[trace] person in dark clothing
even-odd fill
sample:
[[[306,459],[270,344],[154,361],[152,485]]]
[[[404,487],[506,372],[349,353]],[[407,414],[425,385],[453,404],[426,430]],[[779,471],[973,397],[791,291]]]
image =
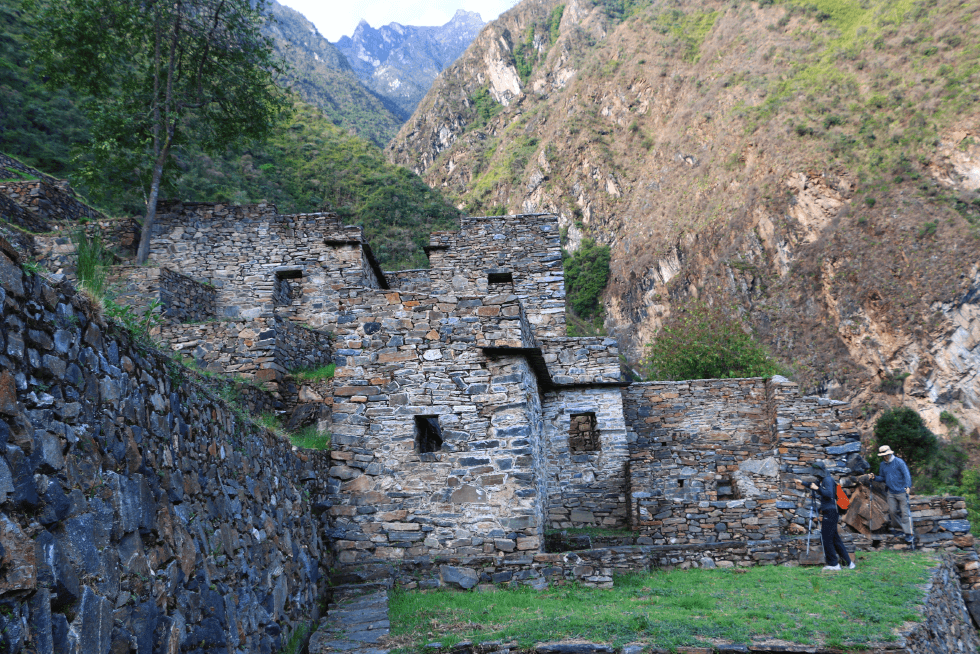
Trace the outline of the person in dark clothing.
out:
[[[836,486],[834,481],[823,462],[818,461],[813,464],[815,475],[820,477],[820,484],[810,483],[811,490],[816,492],[820,502],[821,524],[821,538],[827,565],[821,570],[826,571],[839,571],[843,567],[854,570],[855,564],[851,560],[838,532],[839,513],[836,501]]]

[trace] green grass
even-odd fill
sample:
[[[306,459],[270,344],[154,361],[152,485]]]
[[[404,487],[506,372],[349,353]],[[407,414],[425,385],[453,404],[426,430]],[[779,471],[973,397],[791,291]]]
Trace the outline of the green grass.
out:
[[[331,433],[318,433],[316,425],[311,425],[303,429],[290,435],[289,437],[292,444],[297,447],[303,449],[326,450],[330,448],[331,440]]]
[[[296,627],[286,643],[280,651],[281,654],[300,654],[305,637],[309,632],[311,628],[311,624],[301,624]]]
[[[282,425],[278,417],[274,413],[268,412],[252,417],[253,422],[266,429],[280,435],[284,434]]]
[[[106,285],[108,274],[108,269],[113,263],[112,255],[107,251],[102,242],[101,237],[97,234],[90,239],[83,231],[79,230],[72,234],[72,239],[76,246],[76,275],[80,286],[89,291],[95,298],[103,299],[106,293]]]
[[[762,566],[742,570],[724,569],[663,572],[617,576],[613,590],[597,590],[569,584],[538,592],[525,586],[488,593],[449,591],[395,591],[390,602],[391,635],[404,651],[416,651],[436,639],[447,649],[459,641],[516,640],[522,648],[539,642],[578,638],[620,646],[633,641],[666,648],[704,644],[709,638],[747,644],[754,639],[777,638],[795,643],[842,645],[896,640],[895,630],[904,623],[921,619],[916,609],[926,596],[922,587],[936,561],[929,554],[859,553],[856,570],[827,574],[815,568]]]
[[[294,379],[299,382],[308,381],[320,381],[333,378],[335,373],[336,366],[333,362],[315,369],[302,369],[291,372]]]

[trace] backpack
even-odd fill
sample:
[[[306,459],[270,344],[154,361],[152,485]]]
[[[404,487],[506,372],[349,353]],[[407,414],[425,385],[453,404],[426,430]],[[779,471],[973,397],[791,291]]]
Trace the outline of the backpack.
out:
[[[842,511],[846,511],[849,507],[850,501],[843,489],[839,484],[835,482],[835,489],[836,501],[838,508]]]

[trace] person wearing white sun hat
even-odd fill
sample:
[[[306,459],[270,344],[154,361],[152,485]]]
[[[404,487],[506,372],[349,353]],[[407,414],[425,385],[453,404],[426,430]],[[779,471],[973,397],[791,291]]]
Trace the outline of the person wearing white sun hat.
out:
[[[906,541],[911,544],[914,540],[909,505],[909,496],[912,483],[908,467],[904,460],[896,456],[891,448],[887,445],[882,445],[879,449],[878,456],[882,459],[879,469],[878,477],[885,483],[887,490],[887,499],[890,520],[894,531],[900,530],[904,532]],[[871,480],[875,479],[875,475],[871,473]]]

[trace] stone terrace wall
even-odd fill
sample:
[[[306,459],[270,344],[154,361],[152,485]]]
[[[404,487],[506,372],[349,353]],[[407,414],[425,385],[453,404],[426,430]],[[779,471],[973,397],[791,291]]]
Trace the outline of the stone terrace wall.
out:
[[[42,218],[36,214],[27,210],[5,195],[0,192],[0,218],[30,232],[46,232],[50,230],[50,225]]]
[[[278,318],[275,324],[276,329],[275,348],[276,361],[284,373],[304,369],[314,369],[327,364],[333,360],[333,353],[330,334],[304,327],[291,321]]]
[[[290,306],[277,309],[284,315],[317,327],[322,326],[322,312],[339,312],[334,289],[339,286],[358,286],[377,287],[379,283],[367,260],[360,226],[343,226],[335,214],[277,215],[275,206],[262,204],[239,207],[217,204],[190,203],[164,205],[154,231],[150,257],[158,264],[177,270],[195,279],[209,280],[217,288],[219,313],[223,317],[257,318],[272,313],[277,274],[298,272],[303,276],[287,280],[293,290]]]
[[[335,324],[337,373],[334,381],[333,422],[334,466],[330,470],[333,529],[340,563],[407,559],[436,553],[457,555],[501,551],[537,551],[541,544],[543,513],[541,485],[544,465],[540,448],[542,427],[536,379],[523,358],[507,356],[489,359],[480,348],[494,345],[501,313],[513,313],[510,322],[519,322],[516,299],[499,306],[465,297],[372,292],[360,288],[340,291],[345,310]],[[435,416],[444,441],[440,450],[421,454],[415,444],[415,416]]]
[[[296,627],[314,617],[330,560],[322,528],[312,510],[329,466],[325,452],[298,452],[272,434],[243,421],[205,389],[189,381],[170,360],[97,319],[69,288],[55,289],[22,272],[8,256],[0,253],[0,480],[0,600],[0,651],[103,654],[113,651],[277,651]]]
[[[97,220],[106,218],[102,213],[82,203],[75,195],[66,182],[50,182],[43,179],[0,183],[0,195],[4,195],[29,211],[43,218],[58,221],[77,222],[81,220]]]
[[[434,232],[430,240],[429,259],[433,291],[475,296],[514,292],[520,297],[538,338],[565,337],[564,290],[557,217],[553,215],[532,214],[527,215],[492,217],[462,217],[461,232]],[[488,284],[488,274],[497,273],[512,273],[513,284]]]
[[[134,307],[138,314],[142,314],[153,300],[160,301],[160,313],[168,319],[179,322],[199,322],[215,318],[215,303],[216,293],[213,287],[163,267],[149,266],[123,265],[113,267],[108,278],[109,286],[117,303]]]
[[[202,283],[187,276],[173,271],[167,268],[159,268],[159,295],[167,317],[180,322],[198,322],[216,317],[216,289],[211,285]]]
[[[905,651],[909,654],[951,654],[980,651],[980,636],[970,617],[970,613],[958,588],[956,563],[950,558],[945,556],[933,573],[927,588],[927,595],[920,610],[922,614],[922,620],[916,624],[904,635]]]
[[[333,356],[329,334],[301,327],[274,315],[250,320],[214,320],[203,323],[183,324],[169,323],[159,327],[159,337],[174,350],[191,356],[207,371],[233,374],[265,383],[268,390],[275,391],[285,375],[296,369],[317,367],[330,362]]]
[[[548,527],[559,529],[573,527],[597,526],[607,528],[621,528],[627,525],[629,508],[626,491],[626,465],[629,459],[626,425],[623,418],[622,395],[618,387],[567,390],[547,393],[543,407],[548,468],[547,475]],[[595,413],[600,445],[598,451],[571,451],[569,440],[572,414]]]
[[[0,169],[5,169],[11,172],[38,178],[46,179],[53,183],[58,181],[6,154],[0,153]]]

